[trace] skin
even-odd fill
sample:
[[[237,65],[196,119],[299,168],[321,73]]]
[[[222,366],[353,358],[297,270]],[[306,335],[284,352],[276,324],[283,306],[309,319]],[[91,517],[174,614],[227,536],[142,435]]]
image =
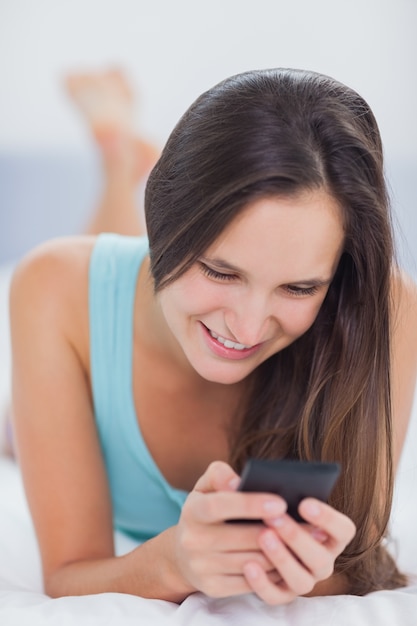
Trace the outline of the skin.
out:
[[[141,136],[137,136],[134,129],[134,92],[125,74],[120,69],[114,68],[102,72],[72,73],[65,77],[65,85],[67,94],[88,127],[101,158],[103,178],[103,188],[99,202],[86,228],[87,234],[96,234],[102,232],[115,232],[128,235],[137,235],[143,231],[143,220],[142,211],[138,211],[136,205],[136,188],[139,182],[146,178],[159,156],[159,149]]]
[[[283,604],[302,594],[343,593],[345,582],[332,575],[335,560],[355,534],[353,522],[330,506],[308,499],[299,506],[307,525],[300,525],[285,514],[286,504],[277,495],[236,493],[238,477],[228,464],[227,431],[245,388],[245,380],[258,364],[305,332],[315,319],[338,261],[343,243],[343,224],[337,203],[321,189],[290,198],[269,198],[250,204],[204,255],[198,264],[172,285],[155,296],[145,262],[139,274],[135,304],[134,353],[134,398],[141,429],[150,451],[167,480],[175,487],[191,490],[178,523],[123,557],[115,557],[108,485],[96,433],[91,399],[88,318],[88,264],[95,238],[82,238],[50,243],[28,256],[15,273],[11,292],[14,404],[19,459],[42,556],[46,592],[55,596],[117,591],[179,602],[197,590],[218,598],[253,591],[268,604]],[[417,332],[413,329],[417,300],[414,287],[397,278],[392,281],[397,313],[394,334],[394,438],[396,459],[404,439],[416,374]],[[226,339],[260,347],[243,359],[222,358],[213,349],[202,324]],[[262,518],[266,524],[235,527],[224,523],[229,518]],[[208,275],[200,263],[215,271],[234,275],[226,279]],[[313,292],[300,294],[300,289],[311,288],[311,280],[320,280]]]
[[[160,293],[159,302],[164,319],[189,363],[204,379],[223,384],[237,383],[247,377],[259,364],[294,341],[311,326],[323,301],[340,257],[344,236],[339,207],[324,191],[306,192],[295,198],[267,198],[250,205],[205,253],[201,262]],[[238,361],[225,357],[216,357],[203,338],[202,324],[224,338],[249,346],[260,345],[255,354]]]

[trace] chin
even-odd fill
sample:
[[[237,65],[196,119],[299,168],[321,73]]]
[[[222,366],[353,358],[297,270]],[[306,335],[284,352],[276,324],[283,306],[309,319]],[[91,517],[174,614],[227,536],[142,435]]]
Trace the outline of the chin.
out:
[[[212,364],[207,367],[197,367],[193,366],[196,372],[205,380],[212,383],[228,385],[239,383],[243,380],[252,372],[254,368],[242,368],[232,367],[228,364],[218,363],[220,364]]]

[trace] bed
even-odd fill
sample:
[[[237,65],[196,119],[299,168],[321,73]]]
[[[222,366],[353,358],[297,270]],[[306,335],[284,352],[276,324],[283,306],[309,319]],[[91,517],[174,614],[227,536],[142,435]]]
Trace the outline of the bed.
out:
[[[272,624],[277,626],[332,625],[344,626],[393,625],[409,626],[417,624],[417,535],[414,530],[417,517],[417,460],[414,450],[417,439],[417,405],[413,415],[397,479],[391,526],[391,547],[403,569],[412,575],[409,586],[400,590],[375,592],[365,597],[344,596],[313,598],[299,598],[289,605],[280,607],[268,607],[251,595],[219,600],[208,598],[201,594],[191,595],[181,606],[158,600],[149,600],[125,594],[107,593],[96,595],[50,599],[43,593],[39,553],[25,498],[18,466],[12,459],[0,456],[0,626],[32,626],[45,625],[74,626],[112,624],[120,626],[150,624],[159,626],[164,624],[222,626],[266,626]],[[12,266],[0,267],[0,409],[7,401],[10,382],[10,354],[7,313],[7,296]],[[117,550],[120,555],[134,546],[130,540],[120,534],[115,535]]]

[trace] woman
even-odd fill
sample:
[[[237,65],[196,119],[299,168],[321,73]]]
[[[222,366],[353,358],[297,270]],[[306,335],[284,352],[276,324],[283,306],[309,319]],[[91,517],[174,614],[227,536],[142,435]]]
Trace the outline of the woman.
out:
[[[223,597],[252,591],[269,604],[283,604],[302,594],[357,593],[406,584],[383,545],[391,506],[393,474],[405,435],[416,378],[416,291],[395,270],[380,137],[372,111],[355,92],[326,76],[295,70],[262,70],[231,77],[200,96],[177,124],[148,180],[145,202],[149,247],[146,239],[104,235],[48,243],[25,259],[14,276],[11,298],[15,417],[19,457],[42,556],[46,592],[54,596],[118,591],[179,602],[195,591]],[[285,513],[286,504],[279,496],[236,492],[240,470],[248,457],[335,460],[342,465],[342,475],[328,505],[306,498],[298,509],[306,524],[299,524]],[[123,557],[114,557],[113,525],[144,543]],[[234,518],[263,519],[264,524],[227,524]]]

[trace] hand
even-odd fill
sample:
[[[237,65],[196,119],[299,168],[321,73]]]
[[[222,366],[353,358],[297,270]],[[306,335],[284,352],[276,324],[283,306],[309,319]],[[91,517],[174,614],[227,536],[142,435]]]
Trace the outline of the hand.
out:
[[[275,571],[275,566],[264,551],[261,539],[266,530],[264,524],[228,524],[224,522],[229,519],[276,519],[286,512],[286,503],[278,496],[269,494],[235,492],[240,478],[227,463],[217,462],[211,464],[197,483],[185,502],[179,522],[176,528],[175,553],[178,576],[189,592],[201,591],[212,597],[225,597],[254,591],[252,579],[245,574],[247,568],[255,567],[262,575],[257,581],[263,584],[280,579]]]
[[[254,561],[246,563],[243,568],[246,579],[252,590],[268,604],[282,604],[290,602],[297,596],[311,592],[317,583],[332,576],[335,560],[354,536],[356,530],[352,521],[347,517],[326,504],[309,497],[300,503],[299,513],[310,525],[299,524],[287,514],[274,519],[264,519],[269,528],[259,534],[259,544],[265,556],[279,574],[281,580],[277,583],[276,578],[272,579],[265,570]]]

